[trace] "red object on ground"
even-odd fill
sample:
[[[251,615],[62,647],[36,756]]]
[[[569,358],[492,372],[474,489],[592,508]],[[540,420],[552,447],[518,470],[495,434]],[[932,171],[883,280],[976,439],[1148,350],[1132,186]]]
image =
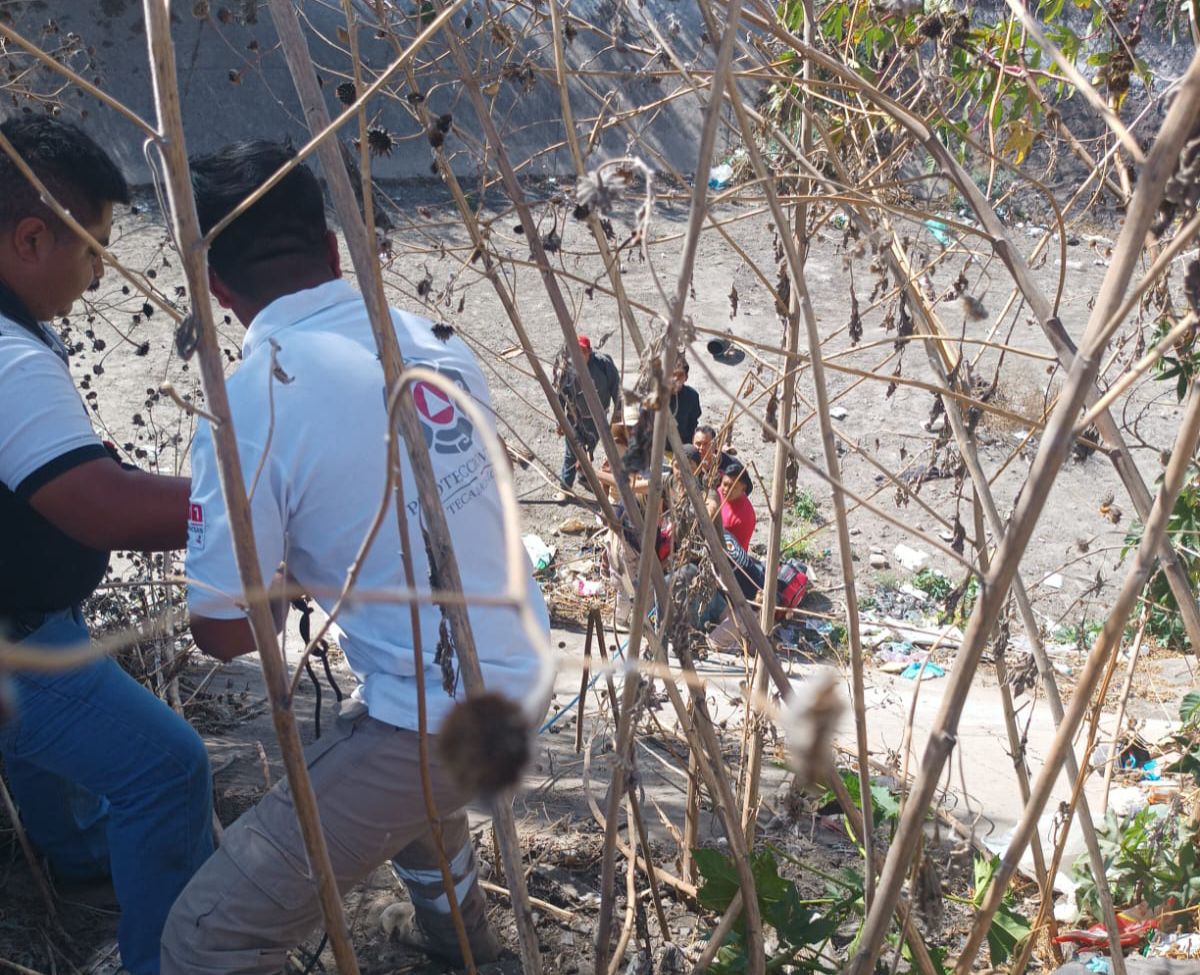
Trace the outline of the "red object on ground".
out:
[[[1075,944],[1082,948],[1103,950],[1109,948],[1109,940],[1107,932],[1103,924],[1098,924],[1086,929],[1076,929],[1064,931],[1054,939],[1056,944]],[[1126,948],[1139,945],[1150,931],[1157,929],[1160,921],[1156,918],[1141,921],[1119,912],[1117,919],[1121,946]]]

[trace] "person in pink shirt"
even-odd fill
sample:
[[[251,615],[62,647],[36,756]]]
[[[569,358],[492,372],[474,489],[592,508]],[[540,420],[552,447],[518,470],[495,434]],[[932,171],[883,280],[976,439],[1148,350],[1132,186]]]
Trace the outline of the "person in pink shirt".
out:
[[[723,471],[719,491],[721,524],[724,531],[729,533],[743,549],[749,550],[751,538],[756,524],[756,513],[748,495],[752,483],[749,473],[740,462],[732,462]]]

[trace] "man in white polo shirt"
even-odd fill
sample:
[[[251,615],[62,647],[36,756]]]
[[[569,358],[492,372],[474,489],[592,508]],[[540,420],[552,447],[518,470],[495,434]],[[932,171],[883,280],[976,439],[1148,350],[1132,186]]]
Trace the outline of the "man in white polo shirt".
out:
[[[302,164],[217,237],[209,254],[213,294],[247,326],[241,365],[229,381],[229,393],[264,580],[281,568],[329,610],[382,504],[385,521],[361,567],[356,586],[370,590],[405,587],[394,503],[386,497],[386,391],[365,305],[359,293],[341,278],[336,236],[327,229],[320,186]],[[338,616],[346,659],[360,681],[352,706],[308,752],[310,772],[339,887],[346,891],[389,858],[408,888],[426,949],[455,961],[461,960],[429,831],[420,787],[413,633],[407,604],[374,602],[346,605]],[[319,907],[287,787],[282,782],[226,832],[220,848],[175,903],[163,938],[164,973],[269,973],[282,969],[287,952],[319,923]],[[497,594],[505,579],[503,520],[494,475],[480,431],[454,403],[429,384],[412,389],[468,594]],[[201,649],[225,660],[253,650],[208,428],[202,427],[193,446],[192,517],[188,554],[193,635]],[[291,149],[267,142],[239,143],[191,163],[200,219],[206,232],[293,156]],[[463,807],[471,798],[435,757],[431,771],[450,866],[476,961],[493,959],[498,949],[487,924]],[[541,660],[509,609],[473,606],[469,611],[487,688],[519,702],[539,684]],[[435,334],[431,322],[393,309],[393,322],[405,361],[434,367],[491,412],[486,380],[463,341]],[[429,732],[435,735],[462,688],[445,686],[437,655],[440,611],[423,603],[419,620]],[[428,586],[429,571],[413,474],[401,449],[401,469],[418,587]],[[545,605],[530,573],[528,595],[548,633]]]

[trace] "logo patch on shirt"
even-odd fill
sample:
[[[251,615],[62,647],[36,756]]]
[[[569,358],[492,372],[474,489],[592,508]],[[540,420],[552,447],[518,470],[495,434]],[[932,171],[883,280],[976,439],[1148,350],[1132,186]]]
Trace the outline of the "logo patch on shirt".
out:
[[[466,416],[458,410],[450,396],[431,384],[419,381],[413,388],[414,402],[421,420],[427,447],[437,454],[460,454],[472,448],[475,429]],[[434,366],[445,376],[466,392],[470,394],[470,389],[462,374],[454,369]]]
[[[190,502],[189,507],[188,532],[188,544],[190,549],[204,549],[205,527],[202,505]]]

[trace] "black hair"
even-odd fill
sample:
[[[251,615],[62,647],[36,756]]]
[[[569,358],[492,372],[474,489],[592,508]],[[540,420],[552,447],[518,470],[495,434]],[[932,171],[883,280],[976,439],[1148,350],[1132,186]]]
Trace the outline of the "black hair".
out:
[[[721,470],[722,475],[728,476],[736,480],[742,480],[748,494],[752,487],[752,481],[750,473],[742,463],[738,461],[732,461]]]
[[[88,135],[74,124],[44,115],[32,115],[12,118],[0,123],[0,131],[57,202],[83,224],[95,221],[105,203],[130,203],[130,192],[125,177],[109,155]],[[41,199],[38,192],[7,153],[0,151],[0,226],[9,228],[28,216],[40,217],[57,230],[62,227],[61,221]]]
[[[251,296],[265,283],[259,264],[280,259],[319,260],[324,256],[328,228],[320,183],[305,164],[295,166],[260,199],[219,233],[209,248],[209,264],[232,289]],[[193,188],[202,232],[206,234],[297,154],[291,144],[260,140],[232,143],[217,151],[190,159]]]
[[[701,463],[701,453],[698,448],[691,444],[684,444],[682,452],[683,454],[693,466]]]
[[[715,442],[717,438],[717,431],[710,425],[698,425],[696,428],[695,433],[705,433],[711,440]]]

